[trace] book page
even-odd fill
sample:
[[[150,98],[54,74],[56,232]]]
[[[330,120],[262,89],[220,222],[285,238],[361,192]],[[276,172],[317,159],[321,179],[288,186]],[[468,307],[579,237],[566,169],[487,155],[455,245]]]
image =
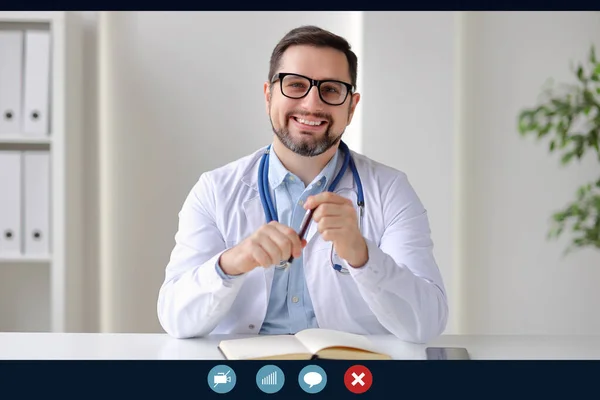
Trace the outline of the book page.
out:
[[[254,359],[267,358],[285,355],[306,355],[305,359],[310,356],[309,351],[294,335],[266,335],[264,336],[227,340],[223,340],[219,345],[221,350],[227,358],[231,360]]]
[[[331,347],[346,347],[360,349],[373,352],[378,354],[379,351],[368,338],[363,336],[340,331],[316,328],[318,329],[308,329],[297,333],[296,336],[312,354],[317,354],[320,350]]]

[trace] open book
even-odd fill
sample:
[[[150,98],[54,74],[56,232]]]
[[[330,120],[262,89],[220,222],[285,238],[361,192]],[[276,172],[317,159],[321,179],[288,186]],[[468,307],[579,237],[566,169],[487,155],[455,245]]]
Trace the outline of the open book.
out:
[[[228,360],[266,360],[270,359],[289,360],[329,359],[350,360],[392,360],[390,356],[379,351],[369,339],[365,336],[327,329],[306,329],[294,335],[267,335],[247,338],[224,340],[220,342],[218,348]]]

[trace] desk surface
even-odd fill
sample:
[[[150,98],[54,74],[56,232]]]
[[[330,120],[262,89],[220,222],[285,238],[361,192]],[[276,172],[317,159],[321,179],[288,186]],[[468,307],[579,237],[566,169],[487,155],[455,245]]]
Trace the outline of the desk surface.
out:
[[[222,360],[223,356],[217,348],[219,341],[224,339],[247,337],[252,335],[241,335],[227,336],[217,335],[205,338],[183,339],[175,339],[165,334],[93,333],[18,333],[6,332],[0,334],[0,359],[155,359],[187,359]],[[392,336],[369,336],[374,344],[397,360],[425,360],[425,347],[432,346],[464,347],[468,349],[472,359],[600,359],[600,336],[495,336],[445,335],[426,345],[405,343]]]

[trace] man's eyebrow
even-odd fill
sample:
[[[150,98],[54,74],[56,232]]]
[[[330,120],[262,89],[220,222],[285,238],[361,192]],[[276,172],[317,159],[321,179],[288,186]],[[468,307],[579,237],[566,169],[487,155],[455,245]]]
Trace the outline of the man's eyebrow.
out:
[[[344,79],[331,77],[327,77],[328,78],[319,79],[322,81],[331,80],[345,82],[347,81]]]

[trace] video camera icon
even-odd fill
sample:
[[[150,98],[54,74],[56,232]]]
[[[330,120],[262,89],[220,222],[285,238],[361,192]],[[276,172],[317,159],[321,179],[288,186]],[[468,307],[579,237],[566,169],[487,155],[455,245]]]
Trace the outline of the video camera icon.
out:
[[[208,383],[211,389],[217,393],[226,393],[232,390],[236,383],[236,377],[235,373],[232,368],[226,365],[219,365],[212,368],[208,374]]]
[[[231,382],[231,376],[227,376],[231,371],[232,370],[228,370],[226,373],[220,372],[213,376],[214,386],[215,387],[219,384],[226,384]]]

